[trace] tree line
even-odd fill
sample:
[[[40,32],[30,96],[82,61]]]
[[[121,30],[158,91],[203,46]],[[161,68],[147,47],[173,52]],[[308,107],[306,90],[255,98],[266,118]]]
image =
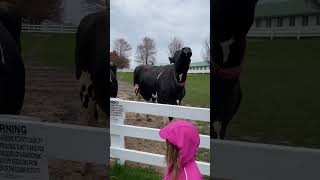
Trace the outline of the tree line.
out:
[[[118,38],[113,41],[112,50],[110,53],[110,61],[114,64],[121,69],[125,68],[129,68],[130,64],[130,58],[132,54],[132,46],[123,38]],[[137,45],[134,60],[138,65],[144,65],[148,64],[151,65],[155,65],[156,61],[157,50],[156,45],[156,41],[152,38],[147,36],[142,39],[142,41]],[[178,37],[173,37],[170,41],[168,48],[168,56],[173,58],[174,53],[184,47],[184,43],[182,39]],[[210,40],[209,42],[210,37],[209,37],[203,41],[203,46],[201,54],[203,61],[210,63]]]

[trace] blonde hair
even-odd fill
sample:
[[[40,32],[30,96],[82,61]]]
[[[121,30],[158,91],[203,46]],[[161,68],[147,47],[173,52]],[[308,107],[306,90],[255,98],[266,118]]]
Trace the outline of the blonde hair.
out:
[[[166,157],[165,155],[167,167],[168,169],[168,173],[172,174],[171,175],[171,180],[178,180],[180,167],[179,158],[179,148],[173,144],[168,141],[166,141],[167,148],[166,153]]]

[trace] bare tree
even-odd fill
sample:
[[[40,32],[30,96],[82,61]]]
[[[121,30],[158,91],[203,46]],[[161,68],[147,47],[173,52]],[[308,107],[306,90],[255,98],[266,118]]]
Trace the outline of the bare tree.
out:
[[[178,50],[182,49],[184,45],[184,43],[180,38],[176,37],[172,38],[171,39],[171,40],[168,46],[168,51],[169,51],[168,53],[169,57],[173,57],[175,52]]]
[[[136,57],[136,62],[139,64],[147,64],[154,65],[156,61],[156,56],[157,52],[156,47],[155,40],[148,37],[144,37],[143,40],[143,42],[137,46]]]
[[[41,21],[49,20],[59,22],[63,21],[62,20],[62,15],[63,9],[62,4],[63,0],[26,0],[20,1],[22,0],[17,0],[16,3],[18,9],[21,13],[23,18],[28,19],[35,20],[39,23],[43,22]]]
[[[114,40],[113,45],[113,50],[117,53],[119,57],[125,58],[129,60],[129,56],[130,58],[132,48],[130,44],[123,38],[119,38],[119,39]]]
[[[110,7],[110,0],[81,0],[82,6],[85,9],[90,12],[96,12],[107,8],[108,10]]]
[[[201,54],[203,61],[204,61],[210,64],[210,35],[209,38],[208,38],[203,42],[203,46]]]

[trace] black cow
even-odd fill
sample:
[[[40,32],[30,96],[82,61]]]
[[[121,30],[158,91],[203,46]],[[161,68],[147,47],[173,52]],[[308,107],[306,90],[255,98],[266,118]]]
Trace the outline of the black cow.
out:
[[[212,105],[211,130],[210,130],[212,138],[219,138],[224,139],[225,137],[227,125],[237,112],[242,98],[242,94],[239,79],[246,46],[246,36],[253,22],[255,9],[257,0],[215,0],[213,3],[213,15],[211,19],[213,27],[212,32],[213,60],[211,64],[213,72],[213,76],[211,77],[212,91],[213,100]]]
[[[109,21],[106,10],[105,10],[90,14],[84,17],[81,21],[78,27],[76,35],[75,61],[76,67],[76,78],[81,81],[80,97],[83,107],[89,110],[93,117],[90,118],[97,121],[99,117],[98,118],[99,111],[103,111],[100,115],[104,116],[108,116],[109,112],[109,90],[108,86],[110,82],[109,80],[110,72],[107,55],[108,47],[107,33]]]
[[[174,64],[163,66],[158,66],[142,65],[135,68],[134,73],[134,82],[135,92],[137,96],[141,96],[147,101],[152,100],[152,102],[157,102],[163,104],[180,105],[181,102],[185,95],[185,83],[187,78],[187,74],[191,60],[192,52],[189,47],[185,47],[175,53],[173,58]]]
[[[20,114],[23,105],[25,90],[25,70],[21,55],[21,45],[20,41],[21,25],[21,19],[20,15],[10,8],[1,6],[0,9],[0,114],[11,114],[16,115]]]

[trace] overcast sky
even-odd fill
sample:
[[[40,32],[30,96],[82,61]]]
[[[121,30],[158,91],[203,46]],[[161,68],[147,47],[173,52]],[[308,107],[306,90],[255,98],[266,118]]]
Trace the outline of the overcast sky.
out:
[[[130,0],[111,0],[111,8],[110,41],[111,45],[116,38],[125,38],[133,48],[131,59],[131,69],[136,66],[134,59],[137,45],[142,41],[143,37],[148,36],[155,39],[158,52],[156,58],[158,63],[169,63],[168,56],[168,47],[171,37],[178,36],[184,41],[185,45],[190,47],[193,51],[192,62],[202,61],[201,54],[203,41],[209,36],[210,30],[210,0]]]

